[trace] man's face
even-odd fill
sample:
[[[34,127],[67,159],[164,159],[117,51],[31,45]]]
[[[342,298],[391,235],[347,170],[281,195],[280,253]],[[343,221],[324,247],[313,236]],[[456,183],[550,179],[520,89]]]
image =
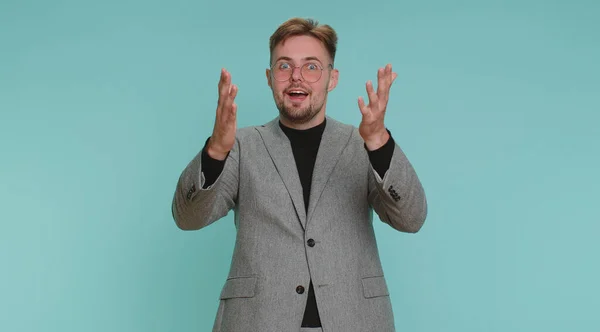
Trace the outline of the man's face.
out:
[[[273,50],[272,59],[272,69],[267,71],[268,83],[272,90],[276,105],[284,121],[296,125],[305,125],[311,123],[309,127],[318,124],[324,116],[327,93],[336,87],[338,72],[330,67],[331,61],[327,50],[319,40],[310,36],[294,36],[281,43]]]

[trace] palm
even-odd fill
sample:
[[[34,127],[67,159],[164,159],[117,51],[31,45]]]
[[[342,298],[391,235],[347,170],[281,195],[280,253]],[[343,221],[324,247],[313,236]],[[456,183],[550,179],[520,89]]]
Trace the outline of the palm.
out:
[[[392,71],[392,67],[389,63],[385,68],[378,69],[378,78],[377,91],[374,90],[372,82],[368,81],[366,85],[366,89],[370,103],[366,106],[364,100],[361,96],[358,100],[359,108],[362,114],[362,120],[359,126],[359,132],[362,138],[368,143],[375,140],[386,132],[384,121],[385,114],[389,98],[389,93],[391,85],[398,75]]]

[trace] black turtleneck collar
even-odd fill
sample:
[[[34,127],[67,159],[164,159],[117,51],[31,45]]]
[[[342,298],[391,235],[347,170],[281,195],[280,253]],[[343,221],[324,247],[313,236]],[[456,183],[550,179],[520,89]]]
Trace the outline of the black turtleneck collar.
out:
[[[298,129],[291,128],[284,125],[279,120],[279,125],[282,130],[290,140],[292,143],[303,146],[319,145],[323,133],[326,125],[326,119],[320,124],[311,128],[302,130]]]

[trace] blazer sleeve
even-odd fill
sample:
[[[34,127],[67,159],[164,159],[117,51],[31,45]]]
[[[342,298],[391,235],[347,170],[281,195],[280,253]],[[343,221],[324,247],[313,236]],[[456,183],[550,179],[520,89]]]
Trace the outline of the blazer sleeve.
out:
[[[382,178],[370,162],[369,171],[369,188],[368,199],[370,204],[378,215],[380,220],[388,224],[396,230],[409,233],[414,233],[418,232],[424,223],[427,213],[427,203],[424,189],[413,167],[399,146],[394,141],[393,146],[393,151],[389,167]]]
[[[227,215],[236,205],[239,182],[239,142],[237,138],[234,146],[228,155],[221,171],[212,184],[207,185],[202,160],[203,149],[190,161],[179,177],[172,203],[172,214],[176,224],[181,230],[198,230],[207,226]]]

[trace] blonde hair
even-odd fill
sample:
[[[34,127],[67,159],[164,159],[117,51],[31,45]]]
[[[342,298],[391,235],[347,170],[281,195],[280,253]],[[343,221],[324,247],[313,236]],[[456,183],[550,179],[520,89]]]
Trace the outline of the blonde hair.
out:
[[[288,20],[281,24],[271,36],[269,41],[270,45],[270,51],[271,57],[276,46],[283,42],[290,37],[304,35],[311,36],[319,40],[325,47],[331,57],[332,65],[334,61],[336,52],[338,39],[335,31],[330,25],[321,25],[316,21],[312,19],[305,19],[296,17]],[[273,60],[270,57],[270,62]]]

